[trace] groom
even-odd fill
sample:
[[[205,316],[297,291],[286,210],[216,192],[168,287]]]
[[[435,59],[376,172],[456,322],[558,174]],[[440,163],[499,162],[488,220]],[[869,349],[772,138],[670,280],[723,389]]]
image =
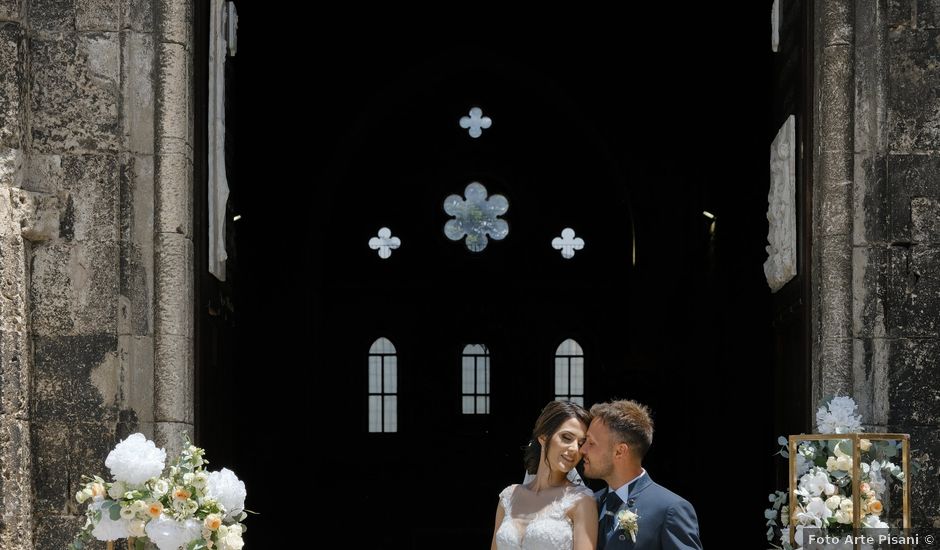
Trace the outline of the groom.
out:
[[[653,482],[641,463],[652,442],[653,424],[647,407],[629,399],[592,405],[591,412],[593,418],[586,435],[586,440],[582,448],[585,475],[590,478],[604,480],[609,486],[595,494],[598,501],[599,521],[597,550],[658,550],[701,549],[697,517],[691,504],[676,494]]]

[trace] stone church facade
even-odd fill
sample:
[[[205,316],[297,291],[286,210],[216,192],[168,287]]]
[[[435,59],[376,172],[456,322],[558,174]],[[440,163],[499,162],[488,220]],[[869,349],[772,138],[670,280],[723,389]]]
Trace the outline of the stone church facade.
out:
[[[194,68],[193,3],[189,0],[0,0],[0,548],[63,548],[79,523],[74,495],[81,474],[100,470],[102,459],[118,437],[138,429],[172,451],[194,427]],[[834,393],[854,395],[870,430],[912,433],[913,451],[925,467],[914,481],[915,525],[940,526],[940,233],[940,4],[923,0],[815,1],[812,29],[812,103],[806,116],[809,167],[804,180],[812,197],[810,387],[809,404]]]
[[[3,288],[0,323],[0,548],[64,548],[78,525],[73,495],[81,474],[98,471],[117,434],[139,429],[172,449],[193,426],[193,244],[192,4],[186,0],[144,1],[4,0],[0,5],[0,239],[0,276]]]

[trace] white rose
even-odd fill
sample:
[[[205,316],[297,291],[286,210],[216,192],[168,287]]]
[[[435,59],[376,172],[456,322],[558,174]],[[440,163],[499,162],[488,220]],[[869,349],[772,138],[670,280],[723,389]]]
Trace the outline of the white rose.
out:
[[[163,479],[159,479],[152,484],[152,494],[155,499],[161,498],[166,495],[169,490],[169,485],[167,481]]]
[[[122,481],[135,485],[141,484],[152,478],[160,475],[165,466],[166,453],[164,449],[156,447],[152,441],[148,440],[141,433],[134,433],[114,447],[106,459],[105,464],[110,470],[115,480]]]
[[[848,524],[852,523],[852,518],[851,514],[843,510],[838,510],[840,511],[835,512],[834,517],[837,522],[843,524]]]
[[[199,472],[194,475],[192,482],[193,486],[199,489],[205,488],[208,482],[208,474],[204,472]]]
[[[92,493],[88,488],[84,488],[76,493],[76,499],[80,505],[92,497]]]
[[[216,499],[225,509],[227,519],[233,519],[243,512],[246,495],[246,491],[244,482],[238,479],[236,475],[230,470],[224,468],[220,471],[216,472],[211,472],[208,476],[206,492],[207,496]]]
[[[185,485],[192,485],[192,484],[194,477],[194,475],[191,471],[183,475],[183,480]]]
[[[199,506],[197,502],[193,500],[190,500],[186,501],[186,507],[187,511],[189,514],[193,514],[197,511]]]
[[[139,513],[143,512],[147,510],[148,506],[144,501],[140,500],[136,500],[132,503],[131,507],[135,513]]]
[[[121,499],[124,495],[127,490],[124,482],[116,481],[112,485],[108,490],[108,494],[112,499],[117,500]]]
[[[842,500],[840,496],[832,496],[825,501],[826,505],[830,510],[834,511],[839,508],[841,500]]]
[[[852,459],[846,456],[842,456],[836,460],[837,469],[845,471],[850,471],[852,468]]]
[[[870,440],[866,439],[860,439],[859,444],[860,450],[864,452],[866,452],[871,448],[872,444]]]
[[[831,483],[827,483],[827,484],[824,491],[827,496],[831,496],[836,494],[838,490],[836,486],[835,485]]]
[[[120,510],[120,515],[121,519],[126,520],[130,520],[136,518],[136,513],[131,506],[122,506]]]

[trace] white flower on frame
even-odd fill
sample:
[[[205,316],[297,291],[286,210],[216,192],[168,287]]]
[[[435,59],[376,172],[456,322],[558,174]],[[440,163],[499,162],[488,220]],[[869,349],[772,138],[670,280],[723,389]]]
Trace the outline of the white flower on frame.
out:
[[[141,484],[152,478],[160,476],[165,466],[166,454],[165,450],[157,447],[152,441],[146,439],[143,434],[135,433],[119,443],[109,454],[105,463],[116,480],[135,485]]]

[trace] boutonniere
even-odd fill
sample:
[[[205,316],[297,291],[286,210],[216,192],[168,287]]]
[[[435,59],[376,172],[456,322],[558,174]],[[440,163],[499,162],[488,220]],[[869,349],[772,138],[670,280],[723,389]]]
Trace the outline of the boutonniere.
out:
[[[630,535],[632,541],[636,544],[636,537],[638,530],[638,521],[639,517],[635,512],[628,510],[621,510],[617,515],[618,527]],[[619,539],[623,540],[626,538],[622,534]]]

